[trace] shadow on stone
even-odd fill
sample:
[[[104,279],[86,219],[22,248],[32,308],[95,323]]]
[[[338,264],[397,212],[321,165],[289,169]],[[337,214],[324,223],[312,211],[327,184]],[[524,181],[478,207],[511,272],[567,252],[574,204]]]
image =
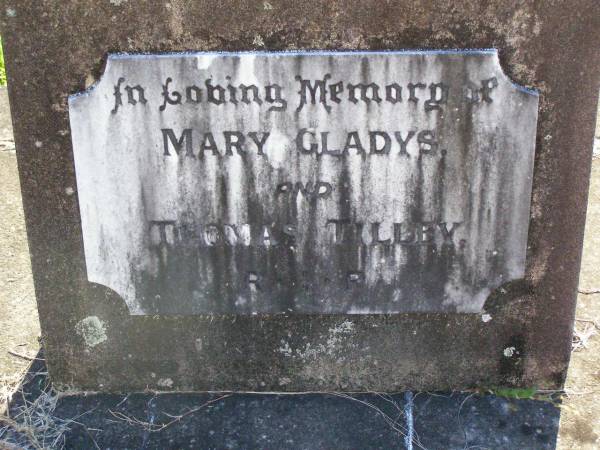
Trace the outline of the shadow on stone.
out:
[[[495,396],[464,393],[438,394],[425,393],[367,394],[315,393],[305,394],[159,393],[58,395],[51,389],[41,351],[10,403],[10,420],[0,422],[0,443],[7,442],[25,448],[35,448],[36,444],[45,448],[152,449],[179,448],[288,448],[439,449],[490,448],[555,449],[560,411],[552,402],[508,399]]]

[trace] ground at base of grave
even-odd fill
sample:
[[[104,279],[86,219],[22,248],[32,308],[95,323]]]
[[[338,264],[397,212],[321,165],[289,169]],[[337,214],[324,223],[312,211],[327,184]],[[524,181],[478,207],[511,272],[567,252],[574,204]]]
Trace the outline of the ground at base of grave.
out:
[[[43,361],[36,361],[26,379],[22,396],[16,396],[10,407],[10,415],[22,421],[47,427],[33,436],[5,426],[4,438],[19,448],[118,449],[177,449],[216,448],[239,449],[259,448],[280,449],[286,448],[315,449],[447,449],[482,448],[555,449],[561,410],[550,401],[508,399],[491,395],[461,393],[339,394],[208,394],[144,393],[125,395],[98,394],[54,397],[52,393],[44,389],[47,383]],[[44,410],[46,404],[52,404],[52,414],[47,414]]]
[[[391,396],[367,395],[235,395],[223,397],[211,394],[133,394],[129,396],[102,395],[61,397],[48,389],[43,361],[37,360],[39,330],[12,137],[5,88],[0,91],[0,271],[0,449],[35,448],[99,448],[105,449],[150,448],[407,448],[410,441],[413,448],[445,448],[600,449],[600,255],[600,218],[600,158],[594,161],[592,175],[574,346],[565,392],[560,403],[527,399],[521,400],[466,393],[442,394],[408,393]],[[6,417],[7,400],[10,396],[11,418]]]

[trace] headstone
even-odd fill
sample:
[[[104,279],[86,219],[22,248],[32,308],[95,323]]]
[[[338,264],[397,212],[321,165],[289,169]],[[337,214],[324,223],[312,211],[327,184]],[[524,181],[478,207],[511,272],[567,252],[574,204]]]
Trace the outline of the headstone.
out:
[[[265,2],[254,5],[207,5],[170,3],[143,6],[123,1],[83,6],[67,1],[56,7],[4,1],[2,24],[16,141],[43,338],[51,377],[58,388],[77,390],[259,390],[272,391],[440,389],[503,385],[561,386],[568,362],[597,92],[598,55],[590,39],[599,28],[592,1],[581,1],[576,15],[553,6],[469,5],[413,11],[400,4]],[[303,48],[343,48],[354,51],[299,51]]]

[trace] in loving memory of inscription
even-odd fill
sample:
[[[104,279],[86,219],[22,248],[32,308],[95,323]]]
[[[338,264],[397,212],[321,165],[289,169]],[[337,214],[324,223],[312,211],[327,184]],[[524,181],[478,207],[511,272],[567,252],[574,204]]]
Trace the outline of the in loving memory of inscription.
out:
[[[536,93],[516,86],[502,73],[495,50],[470,51],[392,52],[207,53],[155,55],[109,55],[104,75],[89,91],[69,97],[69,108],[88,280],[113,289],[125,301],[131,314],[189,314],[479,312],[492,290],[524,274],[538,99]]]

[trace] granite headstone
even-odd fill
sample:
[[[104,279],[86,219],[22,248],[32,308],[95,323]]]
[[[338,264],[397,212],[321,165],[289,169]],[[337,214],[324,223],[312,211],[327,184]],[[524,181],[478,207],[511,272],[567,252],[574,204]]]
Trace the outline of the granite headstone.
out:
[[[439,389],[502,385],[561,386],[568,362],[584,219],[599,67],[593,38],[600,28],[592,1],[580,1],[566,14],[557,6],[464,3],[414,9],[410,3],[347,2],[163,3],[65,1],[58,6],[8,0],[2,2],[2,34],[5,41],[11,103],[38,305],[49,371],[57,388],[69,390],[219,390],[274,391]]]

